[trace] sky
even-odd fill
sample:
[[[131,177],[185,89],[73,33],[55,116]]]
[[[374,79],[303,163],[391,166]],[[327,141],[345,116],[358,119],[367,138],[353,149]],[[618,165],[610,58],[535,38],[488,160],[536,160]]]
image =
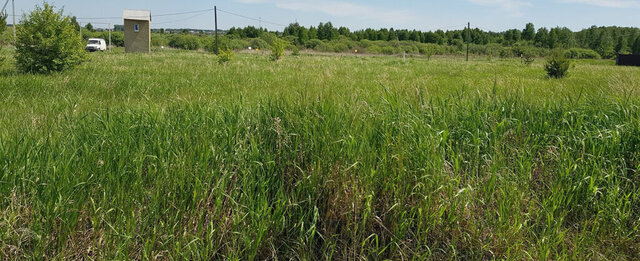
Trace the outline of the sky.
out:
[[[387,28],[427,30],[442,30],[461,29],[470,21],[472,27],[486,30],[499,31],[516,28],[521,29],[528,22],[534,23],[536,27],[548,27],[565,26],[573,30],[578,30],[592,26],[625,26],[640,27],[640,0],[433,0],[331,0],[327,1],[313,0],[231,0],[215,1],[193,0],[106,0],[102,1],[88,0],[48,0],[58,8],[63,8],[65,14],[77,16],[83,25],[88,22],[99,28],[106,28],[110,24],[123,24],[121,17],[123,9],[135,9],[150,10],[152,14],[152,28],[183,28],[214,29],[213,11],[207,11],[216,5],[218,9],[218,29],[227,29],[231,27],[260,26],[273,30],[282,31],[284,25],[295,22],[308,26],[330,21],[337,27],[344,26],[353,30],[367,28]],[[42,4],[42,0],[15,0],[17,14],[19,19],[22,13],[28,12],[38,4]],[[177,15],[165,15],[192,11],[199,12]],[[11,13],[10,2],[7,10]],[[0,0],[1,5],[7,0]]]

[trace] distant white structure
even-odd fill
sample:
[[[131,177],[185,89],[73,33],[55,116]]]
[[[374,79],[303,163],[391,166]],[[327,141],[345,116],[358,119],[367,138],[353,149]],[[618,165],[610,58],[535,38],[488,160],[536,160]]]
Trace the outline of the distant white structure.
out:
[[[150,11],[140,10],[124,10],[123,14],[124,24],[124,32],[125,52],[130,53],[141,52],[146,53],[150,52],[150,41],[151,33],[150,29],[151,13]]]

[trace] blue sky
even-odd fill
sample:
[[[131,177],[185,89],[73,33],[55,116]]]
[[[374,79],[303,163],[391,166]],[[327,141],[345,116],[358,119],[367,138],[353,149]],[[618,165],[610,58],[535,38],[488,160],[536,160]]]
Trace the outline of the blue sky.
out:
[[[353,29],[390,27],[426,30],[462,28],[467,22],[471,22],[472,26],[487,30],[500,31],[513,28],[523,28],[527,22],[532,22],[538,27],[566,26],[576,31],[593,25],[612,25],[640,27],[640,0],[446,0],[433,1],[403,0],[390,1],[374,0],[332,0],[328,1],[310,0],[231,0],[215,1],[193,0],[186,1],[164,0],[106,0],[102,1],[74,0],[50,0],[56,7],[64,7],[65,13],[84,18],[109,17],[121,17],[123,9],[142,9],[151,10],[153,15],[210,9],[215,4],[222,10],[281,24],[288,24],[296,21],[304,25],[316,25],[321,22],[331,21],[336,26],[346,26]],[[208,12],[182,15],[155,17],[152,24],[152,28],[192,28],[209,29],[213,28],[213,14]],[[219,13],[219,28],[226,29],[233,26],[260,25],[258,21],[248,19],[225,13]],[[16,0],[16,13],[27,12],[42,1],[38,0]],[[81,22],[92,22],[97,27],[106,27],[106,23],[121,24],[121,19],[95,19]],[[263,22],[262,26],[274,30],[283,30],[280,26]]]

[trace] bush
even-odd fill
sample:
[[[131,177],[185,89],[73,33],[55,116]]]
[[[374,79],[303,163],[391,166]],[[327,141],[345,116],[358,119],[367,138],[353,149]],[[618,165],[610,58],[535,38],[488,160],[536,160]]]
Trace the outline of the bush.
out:
[[[262,49],[267,49],[269,48],[269,44],[265,41],[261,39],[257,38],[253,38],[255,39],[251,39],[249,43],[252,48],[257,50]]]
[[[306,42],[305,43],[305,47],[309,49],[316,49],[316,47],[324,44],[324,42],[318,39],[313,39]]]
[[[382,51],[383,54],[390,55],[397,53],[399,51],[394,47],[390,46],[387,46],[383,47],[381,51]]]
[[[532,56],[528,54],[522,54],[521,60],[524,65],[530,66],[535,60],[536,59]]]
[[[300,50],[297,46],[293,45],[292,45],[291,49],[293,57],[294,56],[296,56],[300,55]]]
[[[233,50],[227,49],[223,49],[219,51],[218,58],[218,62],[221,64],[225,64],[233,60],[235,54],[234,54]]]
[[[168,46],[170,40],[163,34],[159,34],[153,33],[151,36],[151,46],[157,47],[164,46]],[[108,38],[103,38],[106,39],[107,39],[108,42]]]
[[[172,36],[170,41],[169,42],[169,46],[176,48],[187,50],[196,50],[200,48],[202,43],[201,42],[198,36],[193,35],[189,34],[178,34]]]
[[[566,51],[565,52],[565,57],[572,59],[600,59],[601,57],[596,51],[589,49],[576,48],[572,48]]]
[[[57,12],[55,11],[53,6],[45,2],[42,7],[38,6],[22,21],[17,33],[15,58],[18,69],[25,72],[40,73],[46,73],[70,69],[79,64],[83,61],[85,56],[84,45],[79,34],[75,29],[71,22],[71,18],[63,15],[62,10]]]
[[[274,41],[271,50],[271,60],[276,61],[281,59],[284,55],[285,44],[284,41],[278,39]]]
[[[333,50],[327,43],[323,42],[320,43],[320,44],[314,47],[314,50],[320,52],[331,52]]]
[[[376,45],[372,45],[368,47],[367,46],[366,50],[368,53],[373,54],[381,54],[382,52],[382,48],[380,46]]]
[[[332,51],[337,53],[341,53],[349,51],[350,48],[349,47],[347,44],[339,42],[335,42],[337,43],[333,43],[331,47]]]
[[[113,46],[122,47],[124,47],[124,32],[112,32],[111,35],[111,41]],[[108,32],[106,32],[107,36],[103,39],[106,39],[108,42]]]
[[[267,43],[268,45],[272,45],[277,42],[283,40],[281,40],[273,33],[267,32],[269,33],[264,33],[260,34],[259,39],[261,39]]]
[[[571,62],[561,51],[556,51],[548,57],[544,66],[548,76],[552,78],[562,78],[568,75],[568,71],[571,64]]]

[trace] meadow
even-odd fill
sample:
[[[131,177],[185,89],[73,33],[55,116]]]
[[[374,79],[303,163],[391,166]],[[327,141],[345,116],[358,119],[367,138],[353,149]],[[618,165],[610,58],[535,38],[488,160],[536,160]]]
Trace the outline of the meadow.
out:
[[[640,260],[640,68],[615,66],[611,60],[577,60],[566,79],[547,79],[540,59],[528,67],[516,59],[473,57],[469,63],[456,56],[410,58],[343,55],[292,55],[273,63],[267,55],[243,53],[227,64],[219,64],[214,54],[168,50],[145,55],[123,54],[120,48],[114,52],[94,53],[75,70],[47,75],[21,74],[9,65],[0,69],[0,255],[5,259],[223,259],[240,260],[271,259],[334,260],[379,259],[507,259],[522,260],[591,259]],[[3,55],[11,62],[10,51],[5,48]]]

